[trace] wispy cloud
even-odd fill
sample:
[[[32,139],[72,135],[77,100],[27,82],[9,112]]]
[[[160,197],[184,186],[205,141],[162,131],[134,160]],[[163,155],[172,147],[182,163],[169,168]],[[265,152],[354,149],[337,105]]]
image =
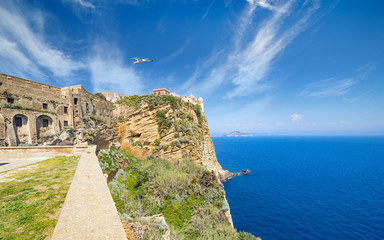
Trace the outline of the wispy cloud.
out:
[[[18,6],[8,2],[0,2],[0,15],[3,19],[0,22],[0,66],[2,70],[7,69],[7,73],[23,77],[28,77],[32,76],[41,79],[42,75],[61,82],[63,81],[67,84],[71,84],[71,79],[79,73],[89,72],[94,91],[103,91],[108,89],[113,85],[115,91],[138,94],[142,91],[141,78],[135,69],[124,64],[123,57],[118,53],[122,52],[108,45],[94,47],[88,54],[89,58],[87,62],[87,56],[83,56],[83,59],[74,59],[71,55],[66,53],[58,48],[59,42],[54,48],[46,39],[43,32],[36,31],[36,26],[41,29],[44,22],[44,17],[38,17],[38,24],[31,23],[27,15],[23,14]],[[87,4],[84,0],[80,4]]]
[[[191,43],[191,39],[187,39],[184,43],[173,52],[169,55],[162,59],[161,58],[161,62],[167,62],[176,58],[183,54],[188,45]]]
[[[286,1],[282,4],[274,4],[274,2],[265,0],[246,0],[249,4],[239,18],[234,35],[234,47],[230,50],[210,69],[206,65],[201,68],[197,68],[197,72],[194,76],[199,75],[202,82],[198,84],[194,83],[195,79],[191,78],[186,86],[195,85],[195,90],[205,95],[208,95],[224,84],[231,84],[233,87],[225,94],[225,98],[230,99],[236,97],[259,93],[271,88],[274,84],[267,81],[269,73],[280,54],[292,41],[295,37],[309,25],[309,20],[312,14],[320,7],[316,0],[304,7],[296,8],[293,0]],[[266,9],[272,12],[271,16],[258,25],[253,21],[256,10],[260,8],[262,10]],[[285,21],[288,17],[290,21]],[[255,25],[259,26],[255,30]]]
[[[354,85],[361,79],[361,75],[358,75],[358,76],[350,78],[340,79],[335,78],[331,78],[319,81],[313,82],[307,85],[305,89],[301,92],[300,92],[298,96],[314,98],[322,98],[327,97],[340,96],[346,94],[351,88]]]
[[[72,1],[74,3],[81,5],[82,7],[89,8],[95,8],[94,4],[92,2],[84,0],[64,0],[67,1]]]
[[[87,21],[89,13],[93,13],[101,9],[103,9],[107,6],[110,7],[110,6],[123,4],[124,5],[130,5],[139,6],[148,2],[150,0],[61,0],[62,4],[70,8],[75,15],[83,21]]]
[[[247,0],[248,3],[255,6],[259,6],[263,8],[266,8],[271,10],[275,10],[275,7],[270,4],[268,0]]]
[[[206,18],[209,13],[210,10],[212,6],[216,0],[212,0],[208,6],[207,9],[201,18],[202,20]]]
[[[0,49],[4,49],[0,55],[8,59],[8,61],[14,63],[21,72],[24,70],[31,70],[41,72],[41,69],[49,71],[58,77],[68,77],[81,68],[84,67],[82,63],[74,61],[70,56],[46,42],[44,36],[31,27],[32,24],[24,13],[22,13],[17,6],[12,3],[4,2],[0,6],[0,13],[2,20],[0,23]],[[42,19],[40,24],[43,23]]]
[[[89,67],[91,74],[91,81],[93,85],[93,89],[95,92],[110,91],[116,91],[120,93],[129,94],[140,94],[142,91],[142,80],[140,76],[133,67],[124,64],[123,57],[119,55],[118,51],[110,46],[106,45],[102,46],[98,45],[93,48],[93,54],[89,60]]]
[[[301,120],[304,116],[299,114],[293,113],[295,114],[292,114],[290,115],[291,119],[291,121],[295,123]]]

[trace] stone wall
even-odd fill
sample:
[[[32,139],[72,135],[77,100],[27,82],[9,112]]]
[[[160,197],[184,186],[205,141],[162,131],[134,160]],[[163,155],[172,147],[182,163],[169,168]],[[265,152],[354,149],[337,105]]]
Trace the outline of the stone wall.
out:
[[[89,147],[86,145],[82,146],[42,146],[20,147],[0,147],[0,160],[17,159],[33,158],[46,157],[53,157],[63,155],[79,155]]]
[[[72,127],[77,128],[84,127],[82,119],[87,118],[101,119],[107,123],[111,123],[112,115],[113,105],[100,96],[94,95],[86,91],[81,85],[59,88],[15,77],[3,74],[0,74],[0,146],[17,146],[21,144],[38,144],[46,137],[59,133],[63,129],[67,127]]]

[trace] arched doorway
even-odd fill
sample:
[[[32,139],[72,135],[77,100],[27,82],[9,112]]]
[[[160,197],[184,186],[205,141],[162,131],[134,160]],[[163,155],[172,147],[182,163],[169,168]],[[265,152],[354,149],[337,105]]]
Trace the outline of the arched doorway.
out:
[[[18,114],[13,117],[13,126],[15,133],[16,141],[17,145],[22,144],[31,144],[31,140],[29,123],[28,118],[24,115]]]
[[[40,139],[50,134],[54,134],[53,124],[52,118],[49,118],[51,117],[45,115],[41,115],[36,119],[36,123],[37,139]]]

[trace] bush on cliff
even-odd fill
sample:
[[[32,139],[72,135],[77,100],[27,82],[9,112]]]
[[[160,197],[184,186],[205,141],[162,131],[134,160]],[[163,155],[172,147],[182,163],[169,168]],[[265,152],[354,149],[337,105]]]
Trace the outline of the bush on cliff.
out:
[[[125,103],[127,105],[135,107],[136,110],[139,109],[143,101],[147,102],[149,107],[152,109],[158,106],[166,105],[170,105],[173,110],[179,109],[182,104],[182,102],[180,98],[171,95],[167,95],[161,96],[150,94],[152,95],[139,95],[129,96],[117,101],[116,103],[119,104]]]
[[[222,185],[214,174],[205,170],[202,166],[198,165],[188,158],[177,162],[171,163],[165,160],[157,158],[149,160],[139,160],[131,156],[126,152],[119,153],[115,150],[112,151],[101,151],[99,155],[100,164],[105,172],[108,173],[117,166],[118,166],[123,159],[128,162],[128,167],[124,170],[119,170],[109,185],[110,190],[118,211],[120,215],[129,220],[133,219],[138,220],[142,217],[158,214],[163,214],[166,221],[170,226],[172,239],[237,239],[239,236],[235,229],[233,229],[225,215],[224,197],[225,193]],[[117,162],[113,162],[115,157]]]

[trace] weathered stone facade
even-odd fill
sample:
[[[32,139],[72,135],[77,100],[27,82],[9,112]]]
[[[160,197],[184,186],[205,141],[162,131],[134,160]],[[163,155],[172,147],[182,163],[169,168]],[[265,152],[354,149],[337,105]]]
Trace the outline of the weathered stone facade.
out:
[[[61,88],[51,86],[19,78],[3,74],[0,74],[0,146],[16,146],[22,144],[38,144],[44,137],[56,134],[66,127],[71,128],[77,128],[82,127],[84,117],[104,119],[108,124],[112,118],[113,103],[109,102],[102,96],[94,95],[88,92],[80,85]]]

